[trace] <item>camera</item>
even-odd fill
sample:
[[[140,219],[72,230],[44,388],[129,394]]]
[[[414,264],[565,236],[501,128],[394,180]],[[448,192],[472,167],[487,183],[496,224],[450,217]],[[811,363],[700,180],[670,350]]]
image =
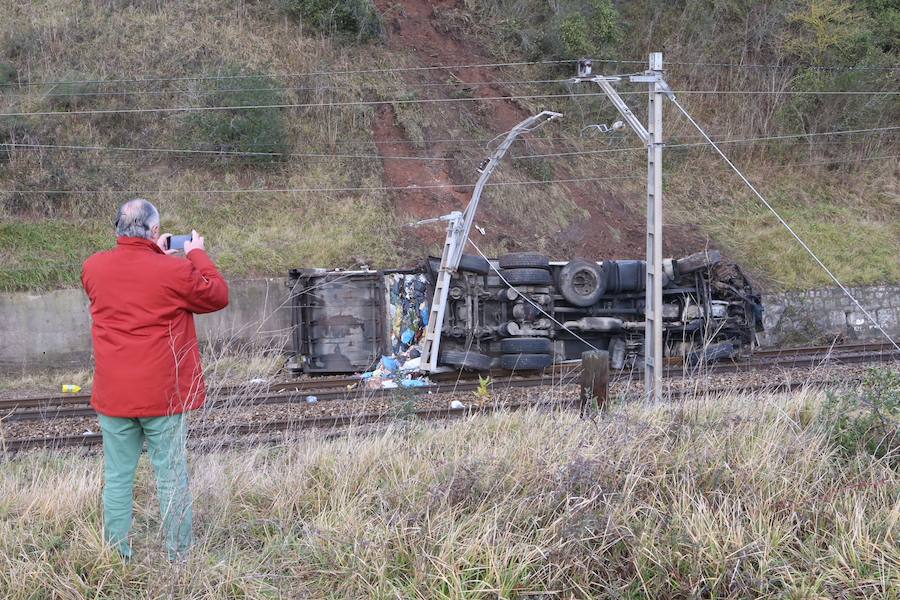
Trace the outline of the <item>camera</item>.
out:
[[[186,235],[174,235],[170,236],[167,240],[167,250],[178,250],[183,251],[185,242],[193,240],[191,233]]]

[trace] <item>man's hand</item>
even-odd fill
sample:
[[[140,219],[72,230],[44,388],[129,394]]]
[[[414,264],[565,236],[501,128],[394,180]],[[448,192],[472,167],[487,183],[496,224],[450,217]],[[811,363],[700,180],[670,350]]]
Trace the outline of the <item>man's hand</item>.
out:
[[[178,250],[172,249],[168,249],[169,241],[172,236],[169,232],[161,235],[158,239],[156,243],[160,248],[166,255],[170,255],[174,254],[178,252]]]
[[[185,242],[184,247],[185,255],[189,254],[193,250],[201,250],[205,251],[204,238],[198,234],[197,230],[192,230],[192,239]]]

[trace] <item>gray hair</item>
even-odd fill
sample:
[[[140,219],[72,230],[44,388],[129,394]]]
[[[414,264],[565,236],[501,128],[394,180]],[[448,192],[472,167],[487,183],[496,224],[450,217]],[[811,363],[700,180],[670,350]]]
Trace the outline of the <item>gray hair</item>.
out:
[[[143,198],[138,198],[127,201],[119,209],[116,221],[116,236],[151,239],[152,235],[151,230],[153,226],[158,226],[160,222],[159,212],[153,204]]]

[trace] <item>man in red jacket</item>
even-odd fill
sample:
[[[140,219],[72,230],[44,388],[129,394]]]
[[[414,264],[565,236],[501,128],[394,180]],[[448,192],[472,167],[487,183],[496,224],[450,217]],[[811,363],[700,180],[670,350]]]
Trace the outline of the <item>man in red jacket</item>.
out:
[[[218,311],[228,305],[228,285],[204,250],[204,239],[193,230],[192,239],[184,244],[184,259],[165,249],[167,236],[160,236],[159,213],[147,200],[137,199],[122,204],[116,221],[117,247],[92,255],[84,264],[81,281],[90,301],[95,362],[92,406],[97,411],[103,435],[104,459],[104,537],[127,559],[132,555],[128,535],[131,527],[134,475],[145,438],[155,474],[168,555],[173,559],[185,555],[192,542],[192,513],[187,471],[185,412],[201,407],[205,400],[205,387],[193,314]]]

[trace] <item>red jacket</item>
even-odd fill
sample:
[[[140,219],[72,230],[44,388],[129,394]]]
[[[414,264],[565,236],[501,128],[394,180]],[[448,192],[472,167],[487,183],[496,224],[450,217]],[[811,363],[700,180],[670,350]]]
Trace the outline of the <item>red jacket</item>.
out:
[[[97,412],[112,417],[149,417],[170,415],[200,407],[205,402],[205,386],[193,317],[193,313],[210,313],[221,309],[228,305],[228,286],[207,254],[200,250],[193,250],[184,258],[168,256],[152,240],[130,237],[118,237],[116,248],[94,254],[83,265],[82,284],[90,300],[95,363],[92,405]]]

